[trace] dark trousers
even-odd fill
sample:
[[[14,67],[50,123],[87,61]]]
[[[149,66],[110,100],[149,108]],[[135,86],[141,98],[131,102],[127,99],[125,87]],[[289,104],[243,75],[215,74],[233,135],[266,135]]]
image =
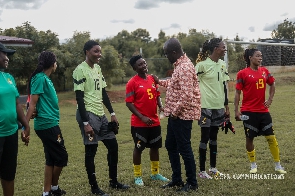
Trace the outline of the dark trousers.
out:
[[[186,173],[187,180],[186,178],[187,183],[193,186],[197,186],[196,171],[196,165],[190,139],[191,139],[192,120],[182,120],[178,118],[174,120],[170,116],[168,120],[167,130],[167,134],[165,144],[166,149],[167,149],[170,162],[173,173],[172,176],[172,181],[177,182],[182,181],[181,173],[181,169],[180,154],[184,162]]]
[[[108,150],[107,158],[109,170],[109,178],[110,178],[112,182],[117,182],[117,175],[118,155],[118,144],[116,138],[112,139],[106,139],[102,140],[102,141]],[[95,167],[94,160],[97,150],[98,144],[92,144],[90,145],[85,145],[85,165],[90,185],[94,185],[97,184],[95,173]]]

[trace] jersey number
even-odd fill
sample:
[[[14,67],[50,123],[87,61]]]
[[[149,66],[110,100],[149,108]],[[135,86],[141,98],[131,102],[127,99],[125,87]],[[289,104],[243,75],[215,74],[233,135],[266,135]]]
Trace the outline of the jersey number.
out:
[[[99,79],[96,79],[94,80],[95,84],[95,90],[100,90],[100,88]]]
[[[147,94],[148,92],[149,99],[153,99],[154,96],[153,95],[151,92],[151,89],[147,89]]]
[[[257,89],[261,89],[264,88],[264,80],[263,79],[259,79],[257,83],[256,84]]]

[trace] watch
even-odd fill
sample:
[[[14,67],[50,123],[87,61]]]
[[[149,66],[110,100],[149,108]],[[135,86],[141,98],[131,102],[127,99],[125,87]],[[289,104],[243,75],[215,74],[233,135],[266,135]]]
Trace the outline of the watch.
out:
[[[84,126],[88,125],[90,123],[88,122],[83,122]]]
[[[114,116],[115,116],[115,112],[113,112],[109,115]]]

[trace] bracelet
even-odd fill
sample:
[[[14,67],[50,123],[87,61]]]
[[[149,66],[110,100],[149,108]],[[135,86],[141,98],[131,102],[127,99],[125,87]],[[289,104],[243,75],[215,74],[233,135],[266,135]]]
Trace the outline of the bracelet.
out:
[[[115,116],[115,112],[113,112],[109,115],[114,116]]]
[[[88,122],[83,122],[84,126],[88,125],[90,123]]]

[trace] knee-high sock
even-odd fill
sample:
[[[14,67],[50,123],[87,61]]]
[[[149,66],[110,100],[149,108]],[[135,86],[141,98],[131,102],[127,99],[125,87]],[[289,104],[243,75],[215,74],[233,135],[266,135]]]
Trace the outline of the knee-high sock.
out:
[[[200,171],[205,171],[206,154],[207,149],[207,145],[204,143],[200,143],[199,148],[199,163]]]
[[[254,150],[250,152],[248,150],[247,153],[248,157],[250,162],[252,163],[256,161],[256,157],[255,148]]]
[[[133,165],[134,169],[134,177],[141,177],[142,175],[141,165]]]
[[[210,155],[210,166],[212,167],[216,167],[216,163],[217,151],[217,141],[213,141],[211,140],[209,141]]]
[[[279,162],[280,161],[279,152],[278,142],[277,141],[275,135],[268,135],[270,136],[265,136],[266,139],[269,145],[269,148],[275,162]]]
[[[151,171],[152,175],[154,175],[159,173],[159,161],[151,161]]]

